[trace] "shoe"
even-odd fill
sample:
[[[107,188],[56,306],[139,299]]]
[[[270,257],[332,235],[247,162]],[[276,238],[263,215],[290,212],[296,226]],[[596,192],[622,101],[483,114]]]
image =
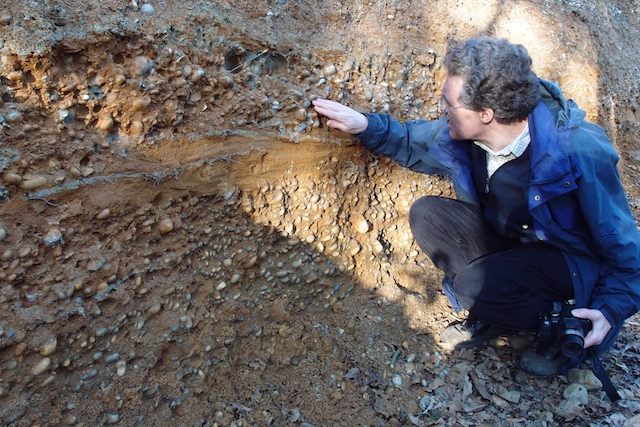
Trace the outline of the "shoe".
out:
[[[520,361],[520,368],[524,371],[535,376],[546,377],[558,375],[561,373],[561,369],[569,362],[569,359],[563,355],[557,347],[553,346],[544,350],[536,349],[536,346],[531,346],[522,354]]]
[[[440,336],[440,344],[444,347],[450,349],[465,349],[477,347],[492,339],[507,333],[506,329],[489,324],[479,319],[467,319],[463,321],[454,322],[444,329]]]

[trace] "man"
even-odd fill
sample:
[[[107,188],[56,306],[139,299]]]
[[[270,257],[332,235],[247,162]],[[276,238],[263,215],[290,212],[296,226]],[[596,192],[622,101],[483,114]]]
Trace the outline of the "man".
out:
[[[625,319],[637,312],[640,302],[640,237],[615,166],[619,159],[602,129],[584,120],[584,113],[570,100],[565,99],[556,85],[537,78],[531,69],[531,60],[524,46],[489,37],[477,37],[453,47],[444,58],[448,74],[443,86],[440,107],[444,117],[436,121],[413,121],[402,124],[383,114],[362,114],[336,102],[321,99],[314,101],[316,111],[328,117],[328,126],[357,136],[371,152],[391,157],[404,166],[420,172],[445,174],[452,177],[458,200],[427,196],[417,200],[410,210],[410,225],[417,243],[446,275],[442,286],[455,309],[469,309],[468,319],[448,326],[440,336],[443,344],[453,347],[475,346],[506,330],[538,331],[541,315],[551,313],[559,304],[574,300],[573,316],[591,321],[591,329],[584,338],[584,348],[593,347],[597,353],[607,350],[613,343]],[[521,368],[536,375],[554,375],[567,365],[567,360],[554,346],[527,350],[521,360]]]

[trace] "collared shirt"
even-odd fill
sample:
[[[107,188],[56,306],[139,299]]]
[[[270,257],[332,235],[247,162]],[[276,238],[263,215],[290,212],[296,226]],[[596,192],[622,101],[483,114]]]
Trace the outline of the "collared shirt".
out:
[[[522,155],[530,143],[529,125],[527,124],[519,136],[510,144],[501,150],[496,152],[487,146],[477,141],[474,141],[475,144],[485,150],[487,154],[486,158],[487,164],[487,171],[488,177],[491,177],[498,168],[504,164]]]

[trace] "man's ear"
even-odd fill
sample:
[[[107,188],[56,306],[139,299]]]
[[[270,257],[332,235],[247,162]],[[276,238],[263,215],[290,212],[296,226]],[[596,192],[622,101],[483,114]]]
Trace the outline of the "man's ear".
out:
[[[484,109],[480,110],[480,119],[483,124],[489,124],[494,118],[494,111],[491,109]]]

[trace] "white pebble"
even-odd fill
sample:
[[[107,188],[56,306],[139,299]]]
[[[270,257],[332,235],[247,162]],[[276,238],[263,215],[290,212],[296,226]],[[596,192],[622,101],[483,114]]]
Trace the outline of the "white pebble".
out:
[[[53,228],[47,233],[43,239],[43,242],[48,246],[54,246],[59,243],[63,240],[63,238],[62,234],[59,229],[55,228]]]
[[[49,367],[51,362],[51,358],[46,357],[42,359],[33,367],[32,372],[32,374],[35,376],[39,375],[46,371]]]
[[[152,16],[153,15],[155,11],[153,6],[152,5],[147,3],[147,4],[142,5],[140,10],[141,10],[142,13],[148,16]]]
[[[402,378],[399,374],[395,374],[392,379],[392,383],[397,387],[401,386],[403,382]]]
[[[216,290],[220,291],[226,288],[227,284],[223,281],[221,282],[216,286]]]

